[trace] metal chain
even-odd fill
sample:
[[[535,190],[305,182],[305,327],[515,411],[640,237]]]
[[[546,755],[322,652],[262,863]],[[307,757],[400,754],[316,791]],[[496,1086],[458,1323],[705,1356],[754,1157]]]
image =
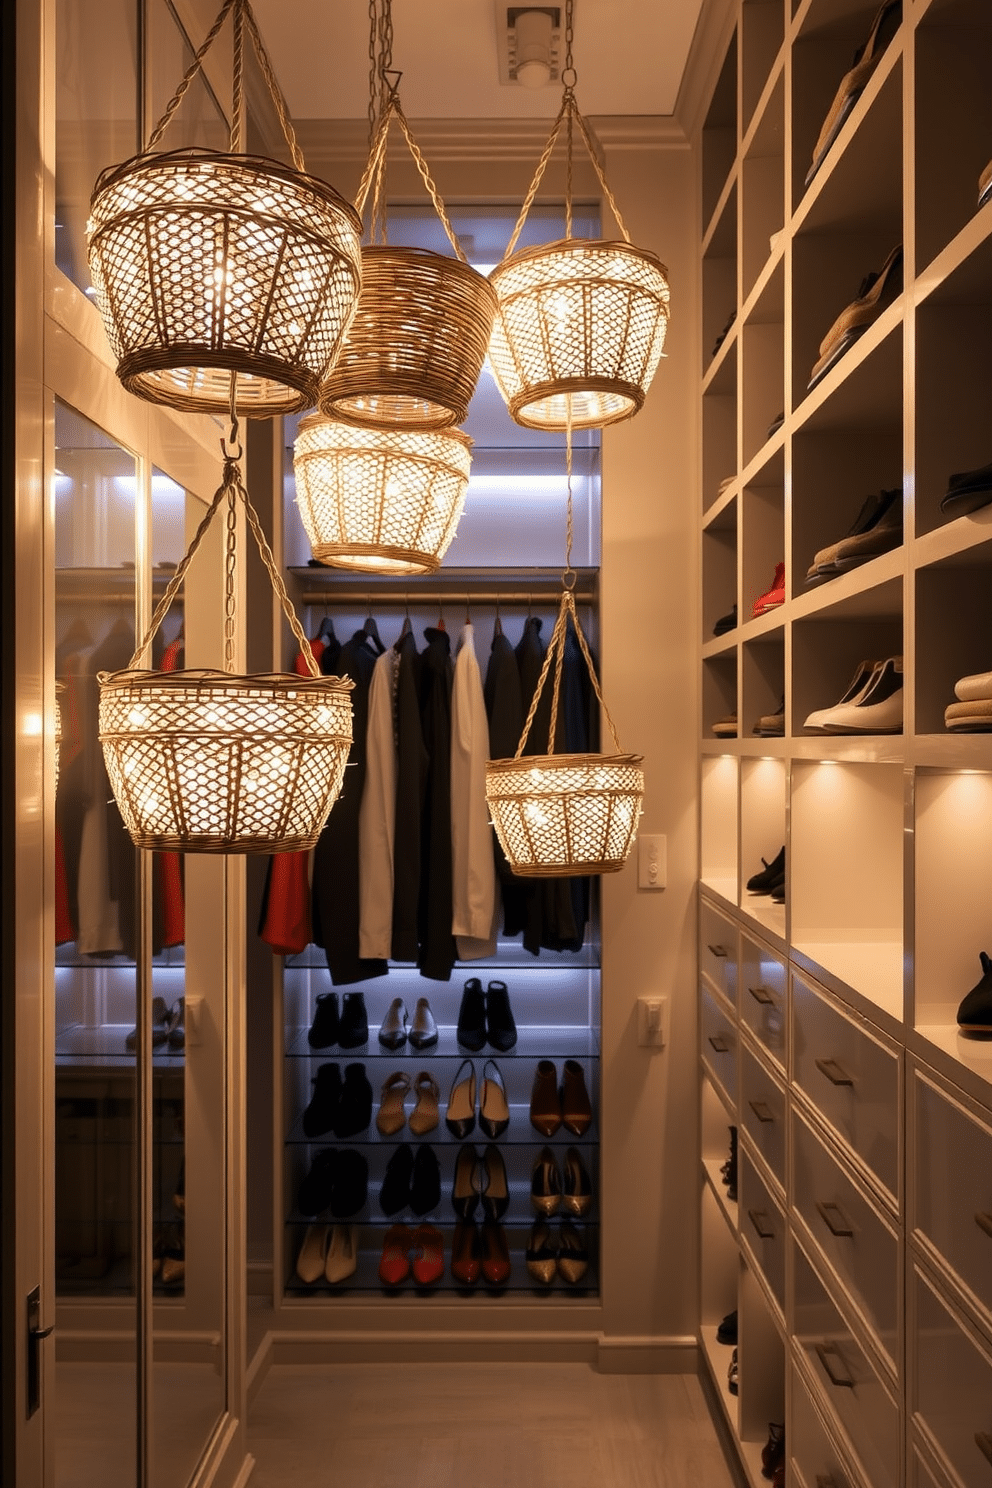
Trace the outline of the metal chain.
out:
[[[548,139],[532,180],[510,239],[503,256],[503,262],[511,255],[515,248],[553,152],[569,105],[567,94],[555,119]]]
[[[243,143],[244,85],[243,81],[244,65],[244,0],[235,0],[233,23],[234,34],[232,90],[232,114],[230,134],[230,151],[236,154],[242,153]]]
[[[565,57],[560,79],[564,88],[570,91],[574,89],[577,79],[573,58],[574,24],[574,0],[566,0],[565,9]]]
[[[222,481],[185,554],[156,607],[146,633],[136,648],[128,664],[127,670],[133,670],[153,640],[184,581],[186,573],[227,491],[234,463],[226,460]]]
[[[566,146],[566,190],[565,195],[566,217],[566,239],[571,239],[573,230],[573,150],[574,88],[577,78],[573,63],[572,46],[574,35],[573,8],[573,0],[567,0],[565,11],[566,15],[565,26],[565,65],[561,74],[565,97],[573,106],[569,107],[567,117]]]
[[[225,571],[224,665],[225,671],[233,675],[235,655],[235,614],[236,606],[235,585],[236,563],[236,488],[233,482],[228,489],[228,505],[226,522]]]
[[[312,678],[320,678],[322,674],[277,567],[258,515],[249,497],[238,470],[237,475],[237,489],[245,508],[248,521],[275,592]]]
[[[369,18],[369,91],[368,114],[368,146],[370,155],[375,137],[378,111],[379,89],[377,44],[378,40],[378,25],[377,0],[369,0],[368,12]]]
[[[469,262],[450,221],[443,201],[431,175],[425,159],[412,134],[397,95],[393,93],[392,97],[394,110],[402,132],[433,204],[457,257],[464,263]]]
[[[570,591],[563,591],[559,610],[552,636],[545,654],[541,672],[517,748],[514,757],[519,759],[522,755],[540,700],[551,664],[558,651],[561,636],[563,636],[569,609],[574,615],[574,599]],[[553,753],[553,746],[556,720],[552,715],[549,740],[549,753]]]

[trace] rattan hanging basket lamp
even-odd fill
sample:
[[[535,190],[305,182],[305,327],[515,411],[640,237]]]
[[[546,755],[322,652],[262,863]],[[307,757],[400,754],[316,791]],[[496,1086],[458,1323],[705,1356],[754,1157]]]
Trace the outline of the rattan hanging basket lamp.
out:
[[[400,575],[417,575],[435,572],[449,546],[463,510],[471,462],[471,439],[460,430],[419,431],[361,428],[315,413],[301,421],[294,449],[296,500],[314,557],[323,564],[355,571]]]
[[[567,557],[560,608],[537,686],[514,758],[488,761],[486,768],[486,797],[497,836],[513,874],[525,877],[589,876],[618,871],[624,865],[635,839],[645,790],[641,756],[623,753],[616,728],[602,694],[577,611],[573,593],[575,574],[571,567],[572,522],[571,429],[567,433],[568,471],[568,524]],[[616,752],[555,755],[561,679],[569,620],[573,626],[597,698],[606,717]],[[554,678],[547,754],[525,756],[523,752],[553,662]]]
[[[340,789],[352,739],[351,680],[321,675],[281,579],[242,479],[237,458],[227,457],[220,488],[153,615],[150,626],[125,670],[100,674],[99,734],[111,786],[129,835],[137,846],[158,851],[242,855],[304,850],[314,846]],[[209,524],[226,500],[227,514],[225,669],[160,672],[136,669],[178,591]],[[239,500],[310,674],[239,675],[234,672],[234,591],[236,512]]]
[[[120,379],[128,390],[147,400],[187,411],[227,413],[232,377],[240,415],[273,416],[313,406],[354,314],[361,282],[360,218],[331,186],[305,173],[304,161],[247,0],[227,0],[140,156],[104,170],[94,187],[87,230],[89,269]],[[229,13],[233,13],[234,41],[233,99],[230,150],[185,149],[163,154],[152,154]],[[249,35],[282,125],[294,166],[242,153],[244,32]]]
[[[360,214],[372,197],[369,242],[362,250],[363,284],[355,317],[340,355],[320,389],[320,409],[329,416],[371,428],[431,430],[450,428],[464,420],[486,356],[496,310],[496,297],[488,280],[468,264],[427,164],[405,118],[398,92],[399,74],[391,71],[391,0],[380,0],[379,35],[385,37],[377,68],[383,102],[355,207]],[[389,130],[394,118],[409,149],[456,257],[421,248],[389,245],[386,240],[386,215],[383,188]]]
[[[625,420],[639,411],[663,353],[669,318],[669,286],[666,268],[654,254],[633,245],[599,161],[587,123],[578,109],[574,92],[576,77],[572,59],[572,0],[566,0],[566,61],[562,72],[563,100],[504,256],[490,276],[499,304],[489,349],[490,365],[512,417],[520,425],[547,430],[596,427]],[[572,238],[572,156],[574,126],[578,127],[605,197],[621,231],[621,242]],[[566,147],[566,239],[513,252],[563,127]]]

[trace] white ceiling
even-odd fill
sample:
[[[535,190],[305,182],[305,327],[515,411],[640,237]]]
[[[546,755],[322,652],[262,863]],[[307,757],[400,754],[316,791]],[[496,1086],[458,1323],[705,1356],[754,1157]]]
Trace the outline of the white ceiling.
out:
[[[561,100],[557,82],[538,90],[500,82],[497,46],[497,10],[494,0],[393,0],[393,66],[403,71],[400,94],[407,117],[419,119],[516,119],[553,117]],[[666,115],[673,110],[702,0],[575,0],[574,49],[579,106],[586,115]],[[253,9],[293,118],[329,119],[365,118],[368,101],[368,0],[253,0]]]

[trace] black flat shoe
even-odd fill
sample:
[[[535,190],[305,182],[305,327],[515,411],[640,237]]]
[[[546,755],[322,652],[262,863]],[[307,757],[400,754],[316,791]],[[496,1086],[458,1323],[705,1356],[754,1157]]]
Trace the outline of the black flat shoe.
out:
[[[486,1000],[487,1039],[491,1046],[503,1052],[509,1051],[517,1043],[517,1031],[510,1005],[507,986],[503,981],[489,981]]]
[[[459,1148],[454,1171],[451,1196],[452,1208],[461,1219],[469,1219],[473,1217],[478,1206],[479,1196],[476,1176],[478,1160],[474,1145],[466,1143]]]
[[[475,1053],[482,1049],[486,1040],[486,1004],[481,982],[478,978],[470,978],[464,986],[457,1022],[457,1042]]]
[[[778,883],[784,881],[785,873],[785,849],[784,845],[774,859],[770,863],[762,857],[763,870],[756,873],[749,878],[746,885],[746,889],[748,893],[759,895],[770,893]]]
[[[389,1160],[380,1190],[380,1207],[384,1215],[390,1217],[398,1213],[408,1205],[410,1198],[410,1189],[414,1163],[413,1149],[409,1144],[403,1143],[395,1149]]]
[[[334,991],[317,994],[315,1002],[315,1009],[312,1022],[308,1033],[308,1044],[315,1049],[321,1049],[332,1046],[337,1042],[339,1029],[339,1018],[338,995]]]
[[[430,1144],[422,1143],[417,1146],[410,1186],[410,1208],[415,1215],[422,1216],[437,1208],[441,1198],[440,1171],[438,1160]]]
[[[316,1138],[334,1129],[340,1102],[342,1083],[339,1066],[336,1062],[320,1065],[314,1078],[314,1093],[303,1114],[302,1123],[304,1134],[309,1138]]]
[[[406,1043],[408,1035],[408,1020],[406,1008],[402,998],[394,998],[390,1004],[379,1028],[378,1041],[382,1046],[394,1051],[400,1048]]]
[[[723,1345],[736,1345],[738,1340],[738,1314],[736,1309],[724,1316],[717,1329],[717,1342]]]

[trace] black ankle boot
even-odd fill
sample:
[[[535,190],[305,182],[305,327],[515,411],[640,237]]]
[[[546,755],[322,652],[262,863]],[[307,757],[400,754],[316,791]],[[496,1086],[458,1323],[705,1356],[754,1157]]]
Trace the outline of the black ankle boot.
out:
[[[339,1046],[344,1049],[356,1048],[368,1042],[369,1032],[366,1007],[363,992],[344,994],[338,1037]]]
[[[457,1039],[460,1044],[474,1052],[481,1050],[486,1040],[486,1003],[481,982],[478,978],[472,978],[465,982],[457,1023]]]
[[[319,1049],[330,1047],[337,1043],[339,1027],[339,1013],[337,992],[318,993],[312,1023],[308,1033],[308,1042],[312,1048]]]
[[[342,1085],[339,1066],[336,1062],[320,1065],[314,1080],[314,1091],[311,1099],[303,1114],[302,1123],[304,1134],[311,1139],[333,1130],[338,1116]]]
[[[335,1122],[335,1133],[339,1139],[347,1139],[367,1130],[371,1122],[373,1098],[372,1086],[366,1076],[365,1066],[360,1063],[346,1065]]]
[[[509,1001],[507,986],[503,981],[489,981],[486,1001],[487,1015],[487,1035],[489,1044],[504,1053],[511,1049],[517,1042],[517,1032]]]

